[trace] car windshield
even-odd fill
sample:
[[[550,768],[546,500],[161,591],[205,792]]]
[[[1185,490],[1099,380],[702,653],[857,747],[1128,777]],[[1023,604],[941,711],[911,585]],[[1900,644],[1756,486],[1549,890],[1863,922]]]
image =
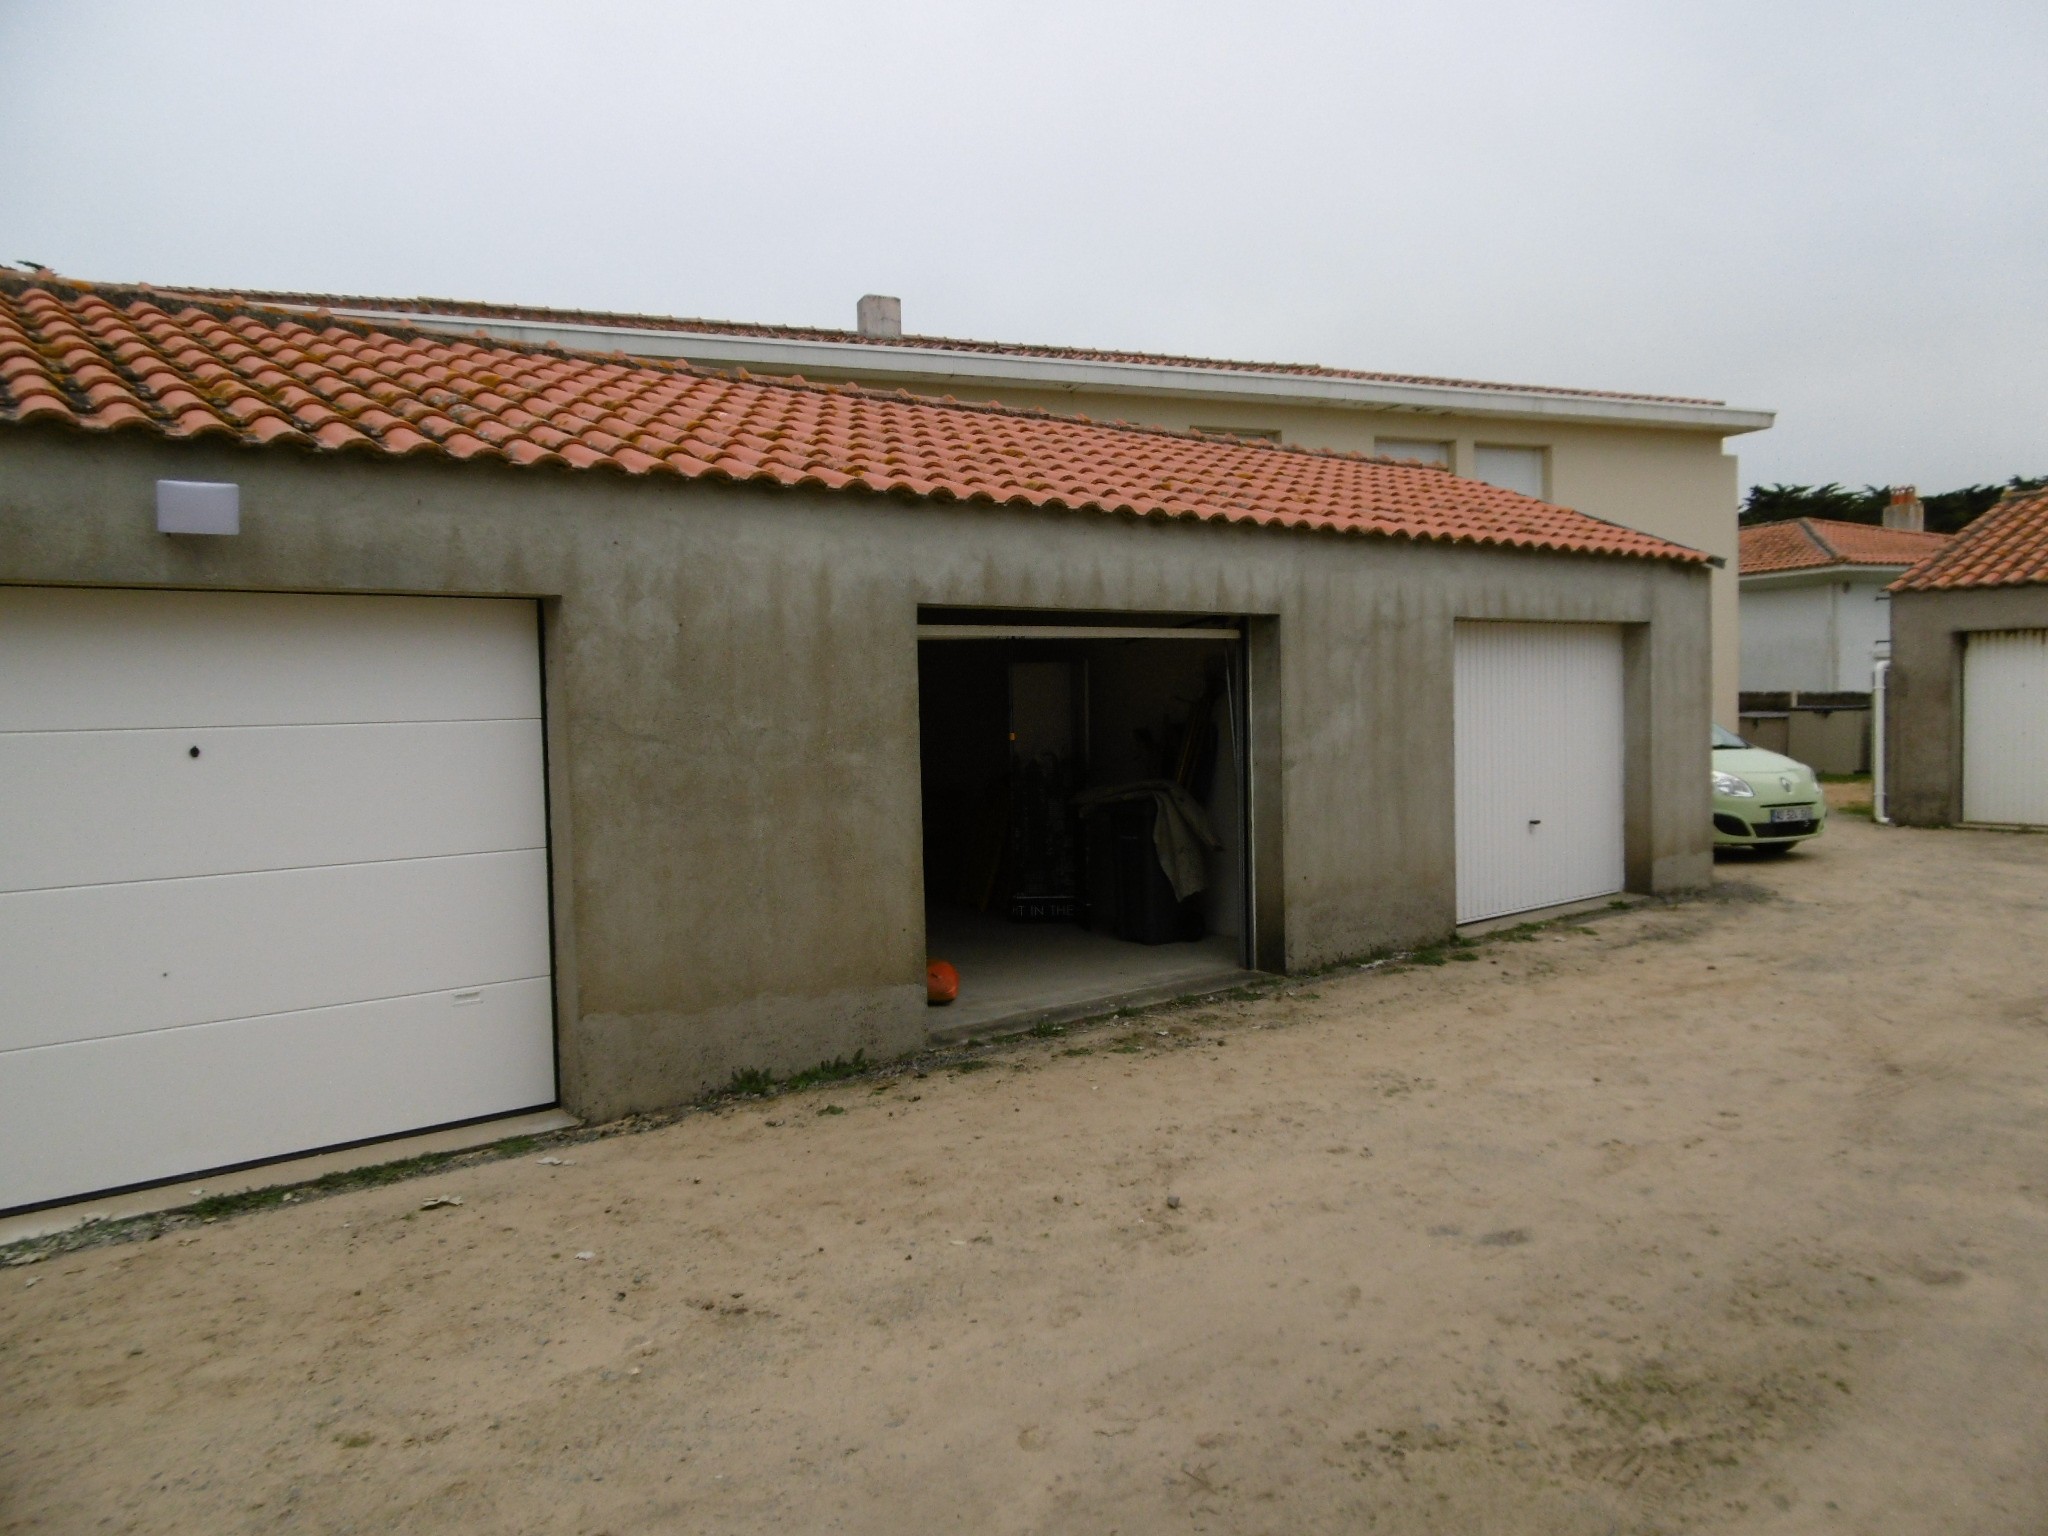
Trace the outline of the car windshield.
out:
[[[1716,724],[1712,726],[1712,746],[1714,750],[1747,748],[1748,744],[1744,739]]]

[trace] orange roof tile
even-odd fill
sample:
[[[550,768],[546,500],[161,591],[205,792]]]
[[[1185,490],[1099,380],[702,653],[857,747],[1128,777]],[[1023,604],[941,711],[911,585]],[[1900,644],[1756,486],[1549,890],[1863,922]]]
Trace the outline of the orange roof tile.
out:
[[[772,340],[928,350],[1081,362],[1124,363],[1244,373],[1481,390],[1646,404],[1722,407],[1725,401],[1704,398],[1487,381],[1298,364],[1201,358],[1182,355],[914,335],[882,338],[840,329],[477,302],[428,297],[403,298],[256,290],[182,288],[156,288],[159,297],[185,297],[204,303],[231,303],[380,312],[667,331],[710,336],[740,336]]]
[[[2048,489],[2007,498],[1969,524],[1942,549],[1911,569],[1890,586],[1892,591],[1904,591],[1998,587],[2048,583]]]
[[[681,364],[570,352],[296,316],[236,303],[162,303],[154,293],[0,274],[0,423],[36,423],[332,453],[427,456],[911,495],[933,499],[1324,530],[1548,551],[1702,561],[1700,552],[1432,467],[834,385],[714,373]]]
[[[1803,518],[1742,528],[1739,535],[1739,570],[1743,576],[1799,570],[1858,566],[1905,567],[1948,545],[1951,535],[1824,519]]]

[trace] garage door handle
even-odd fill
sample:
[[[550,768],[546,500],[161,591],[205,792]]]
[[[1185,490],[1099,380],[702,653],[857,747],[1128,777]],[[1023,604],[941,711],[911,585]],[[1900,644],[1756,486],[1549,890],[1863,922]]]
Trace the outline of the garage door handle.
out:
[[[1532,827],[1541,825],[1541,818],[1536,819],[1530,819],[1528,825]]]

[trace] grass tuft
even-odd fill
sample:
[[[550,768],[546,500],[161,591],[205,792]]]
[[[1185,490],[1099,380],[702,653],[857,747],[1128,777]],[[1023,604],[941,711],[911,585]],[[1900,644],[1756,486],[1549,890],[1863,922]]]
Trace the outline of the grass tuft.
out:
[[[207,1197],[176,1209],[176,1214],[206,1220],[298,1202],[311,1193],[331,1194],[378,1187],[407,1180],[434,1171],[460,1159],[471,1159],[479,1152],[497,1153],[512,1150],[509,1143],[502,1147],[427,1153],[412,1158],[355,1169],[340,1170],[291,1186],[277,1186]],[[534,1144],[532,1138],[513,1138],[527,1149]]]
[[[795,1074],[786,1080],[784,1086],[792,1090],[801,1090],[866,1074],[871,1068],[865,1057],[864,1050],[857,1050],[851,1059],[837,1057]]]

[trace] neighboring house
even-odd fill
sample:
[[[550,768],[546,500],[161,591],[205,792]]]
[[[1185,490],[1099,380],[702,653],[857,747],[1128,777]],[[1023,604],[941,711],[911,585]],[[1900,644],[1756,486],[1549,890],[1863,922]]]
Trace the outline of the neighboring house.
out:
[[[1302,969],[1445,937],[1459,922],[1627,890],[1670,891],[1708,882],[1709,568],[1695,550],[1435,468],[610,356],[0,273],[0,975],[0,1208],[19,1207],[553,1103],[592,1119],[682,1103],[750,1068],[786,1073],[839,1057],[899,1055],[945,1030],[1011,1028],[1053,1009]],[[962,962],[961,1002],[927,1010],[924,969],[931,954]]]
[[[1742,733],[1762,745],[1831,772],[1865,772],[1869,765],[1869,699],[1872,670],[1889,627],[1887,587],[1911,566],[1944,546],[1949,536],[1921,530],[1918,500],[1906,491],[1887,513],[1891,527],[1809,518],[1743,528],[1740,539]]]
[[[1943,549],[1899,578],[1891,587],[1891,661],[1887,681],[1887,775],[1885,809],[1891,820],[1914,825],[1962,823],[2048,827],[2048,490],[2008,498],[1964,529]]]
[[[1420,460],[1701,550],[1720,562],[1712,577],[1715,718],[1734,728],[1738,694],[1737,464],[1724,441],[1772,426],[1773,413],[1702,399],[1469,381],[1305,365],[1256,363],[1080,348],[997,343],[903,334],[898,300],[872,295],[861,300],[857,331],[506,306],[447,300],[272,293],[241,296],[382,323],[397,323],[516,341],[689,361],[700,365],[863,384],[1274,442]]]
[[[1742,693],[1869,691],[1878,645],[1889,635],[1887,588],[1910,568],[1947,545],[1950,535],[1819,519],[1804,518],[1742,529],[1740,539]]]

